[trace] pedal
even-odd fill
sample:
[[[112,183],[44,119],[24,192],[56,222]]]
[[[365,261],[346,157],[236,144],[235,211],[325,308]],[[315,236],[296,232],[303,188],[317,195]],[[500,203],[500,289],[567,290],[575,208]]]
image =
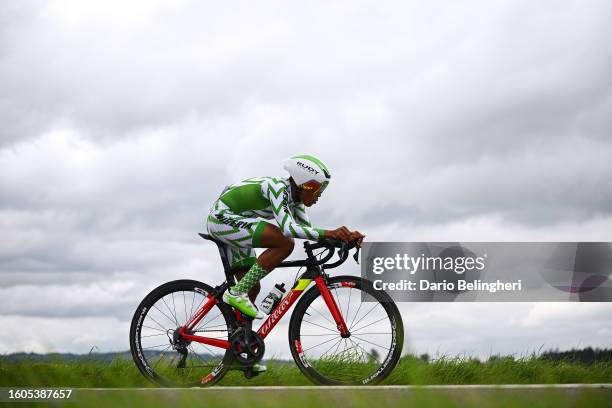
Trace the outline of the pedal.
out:
[[[244,375],[246,379],[251,379],[259,375],[260,374],[258,371],[254,371],[252,367],[246,367],[244,370]]]

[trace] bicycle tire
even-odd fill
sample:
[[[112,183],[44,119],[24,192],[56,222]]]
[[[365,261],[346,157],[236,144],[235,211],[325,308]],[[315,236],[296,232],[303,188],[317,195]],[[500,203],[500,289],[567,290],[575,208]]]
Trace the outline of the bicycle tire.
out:
[[[376,304],[372,310],[380,304],[389,318],[390,342],[389,351],[380,365],[374,368],[378,362],[371,353],[368,358],[374,362],[370,363],[360,363],[359,368],[363,367],[369,373],[358,378],[333,378],[323,371],[324,363],[317,364],[318,361],[323,362],[323,357],[319,360],[312,360],[306,352],[302,335],[306,328],[304,317],[314,302],[323,303],[323,299],[317,286],[313,287],[304,294],[296,306],[291,317],[289,331],[289,344],[293,359],[303,374],[316,384],[327,385],[336,385],[377,384],[384,380],[396,366],[401,356],[404,335],[402,318],[397,307],[387,293],[373,289],[372,281],[353,276],[338,276],[327,279],[327,287],[334,290],[339,287],[365,292],[373,298]],[[344,306],[338,302],[338,295],[336,290],[336,294],[332,293],[345,319],[349,317],[350,313],[351,292],[349,292],[348,306]],[[343,362],[347,372],[352,372],[356,364],[351,360],[351,366]],[[356,349],[361,354],[361,358],[368,354],[367,350],[359,351],[358,347],[351,346],[350,349]],[[340,365],[336,362],[334,367],[328,365],[327,371],[336,370]],[[361,304],[353,319],[353,325],[360,312]],[[343,355],[344,361],[348,361],[346,350]],[[333,336],[330,334],[319,334],[319,336]],[[347,307],[348,312],[344,313],[343,307]],[[334,326],[333,330],[338,331]]]
[[[183,299],[185,299],[185,292],[194,292],[193,298],[195,299],[195,293],[202,294],[195,289],[209,293],[215,291],[212,287],[204,283],[192,280],[176,280],[164,284],[151,291],[143,300],[135,311],[130,328],[130,348],[133,359],[140,372],[148,379],[158,385],[166,387],[187,386],[210,386],[219,381],[229,370],[233,360],[230,350],[220,351],[216,359],[210,359],[212,368],[208,373],[208,368],[199,373],[194,373],[194,381],[178,382],[169,375],[162,375],[155,365],[150,362],[142,344],[143,337],[144,323],[148,322],[147,318],[161,298],[164,302],[167,295],[172,295],[172,305],[176,306],[174,293],[183,292]],[[222,316],[229,335],[231,330],[232,314],[231,309],[224,302],[220,302],[214,306],[209,315],[217,310],[218,316]],[[163,322],[172,321],[172,309],[168,306],[166,320],[160,318]],[[185,319],[178,319],[176,308],[173,318],[178,322],[177,327],[183,325]],[[161,332],[164,325],[157,322],[156,326],[148,328]],[[220,335],[223,336],[223,324],[218,321]],[[165,351],[161,351],[158,363],[165,357]],[[163,337],[161,333],[149,336],[156,336]],[[185,316],[188,316],[186,304],[185,306]],[[170,336],[167,331],[168,343],[170,343]],[[191,350],[198,356],[193,346]],[[172,354],[172,348],[170,348],[168,354]],[[206,316],[199,325],[206,321]],[[192,309],[195,313],[193,306],[194,300],[192,300]],[[203,358],[199,357],[201,361],[206,362]],[[178,356],[179,352],[173,352]]]

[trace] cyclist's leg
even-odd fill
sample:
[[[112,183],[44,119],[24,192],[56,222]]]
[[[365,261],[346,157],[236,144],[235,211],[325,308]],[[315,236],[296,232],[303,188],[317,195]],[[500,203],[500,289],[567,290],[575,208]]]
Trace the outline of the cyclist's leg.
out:
[[[224,300],[244,313],[252,317],[262,318],[263,314],[253,305],[251,299],[254,299],[258,291],[257,282],[269,272],[256,263],[256,254],[253,247],[261,247],[260,238],[267,224],[256,218],[249,218],[232,213],[227,209],[219,209],[216,211],[212,211],[207,220],[207,227],[209,234],[226,244],[226,253],[231,269],[237,269],[247,267],[248,271],[241,278],[237,285],[224,294]]]
[[[268,248],[257,259],[257,263],[270,272],[275,268],[292,253],[294,246],[294,240],[290,237],[285,236],[277,226],[267,223],[266,224],[260,237],[261,247]]]
[[[294,247],[294,242],[292,238],[284,236],[278,227],[269,223],[262,221],[257,226],[253,236],[253,247],[267,248],[257,259],[257,261],[249,270],[234,288],[235,292],[246,293],[266,275],[290,255]]]
[[[255,302],[256,299],[261,289],[261,285],[258,281],[254,286],[250,288],[248,292],[248,296],[251,301],[251,302]],[[246,267],[248,268],[243,268],[234,272],[234,276],[235,276],[237,282],[239,282],[244,276],[248,271],[250,268]]]
[[[294,246],[293,238],[285,236],[277,226],[257,218],[249,218],[232,213],[223,202],[218,201],[211,211],[207,220],[207,229],[210,235],[227,244],[226,253],[232,269],[240,267],[251,267],[255,262],[255,253],[251,248],[268,248],[257,259],[257,263],[268,272],[272,270],[292,253]]]

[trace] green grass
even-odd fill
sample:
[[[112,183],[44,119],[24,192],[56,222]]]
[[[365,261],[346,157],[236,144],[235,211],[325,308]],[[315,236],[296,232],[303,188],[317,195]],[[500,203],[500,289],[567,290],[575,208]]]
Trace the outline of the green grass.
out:
[[[477,359],[449,358],[443,358],[427,363],[409,356],[403,358],[396,368],[384,383],[391,384],[542,384],[565,383],[612,383],[612,361],[600,362],[591,365],[587,365],[577,362],[544,360],[536,357],[527,357],[516,359],[512,357],[507,357],[492,359],[486,362],[482,362]]]
[[[396,392],[388,390],[367,388],[359,390],[338,390],[328,391],[316,389],[298,390],[293,389],[282,391],[275,390],[257,391],[257,388],[230,392],[217,388],[218,392],[206,390],[185,390],[179,393],[158,392],[154,391],[146,393],[126,390],[112,393],[88,392],[75,390],[74,402],[57,403],[52,405],[75,407],[178,407],[187,408],[191,407],[224,408],[256,407],[301,408],[323,407],[327,408],[338,407],[439,407],[443,408],[462,407],[492,407],[499,408],[530,407],[563,408],[568,407],[609,407],[611,393],[605,390],[589,389],[569,392],[552,389],[524,391],[492,390],[463,390],[459,393],[445,390],[428,390],[420,389]],[[35,404],[20,403],[14,406],[34,406],[49,407],[51,403]]]
[[[588,366],[580,363],[564,361],[555,362],[534,357],[519,358],[505,357],[482,362],[476,359],[454,358],[443,358],[427,362],[412,356],[404,356],[384,384],[505,384],[592,383],[612,383],[612,362],[599,362]],[[131,360],[117,359],[110,363],[93,360],[77,362],[66,362],[61,360],[37,361],[25,360],[17,362],[12,362],[0,357],[0,387],[85,387],[108,388],[153,387],[138,371]],[[223,386],[248,385],[311,385],[310,381],[303,376],[296,366],[282,362],[268,361],[268,372],[248,381],[240,372],[230,371],[218,385]]]

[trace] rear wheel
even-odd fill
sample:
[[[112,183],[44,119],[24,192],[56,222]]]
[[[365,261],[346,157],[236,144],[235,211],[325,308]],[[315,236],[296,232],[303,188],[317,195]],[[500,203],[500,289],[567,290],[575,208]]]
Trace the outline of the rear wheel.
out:
[[[208,299],[207,295],[213,292],[213,288],[203,283],[191,280],[180,280],[167,283],[155,289],[141,302],[133,317],[130,330],[130,345],[132,356],[141,373],[154,382],[163,386],[192,386],[211,385],[218,381],[228,370],[232,360],[231,353],[227,350],[199,343],[181,339],[177,332]],[[213,307],[194,329],[191,334],[221,339],[229,340],[231,319],[231,309],[222,302]]]
[[[294,359],[301,371],[315,383],[328,385],[375,384],[386,378],[396,365],[400,357],[403,343],[403,323],[396,305],[385,292],[374,290],[371,282],[354,276],[341,276],[328,279],[327,286],[335,300],[349,329],[350,337],[342,338],[317,286],[310,289],[297,304],[291,319],[289,331],[290,348]]]

